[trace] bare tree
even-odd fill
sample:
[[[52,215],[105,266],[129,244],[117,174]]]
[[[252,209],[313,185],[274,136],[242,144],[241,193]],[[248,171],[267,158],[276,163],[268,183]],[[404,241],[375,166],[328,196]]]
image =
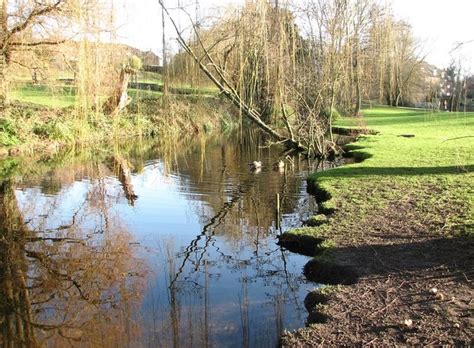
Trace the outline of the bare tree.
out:
[[[161,14],[162,26],[162,71],[163,89],[163,93],[165,100],[165,102],[168,95],[168,64],[167,60],[166,39],[166,35],[165,14],[164,7],[163,5]]]
[[[0,0],[0,107],[4,106],[7,101],[8,93],[8,69],[12,61],[12,55],[14,51],[28,50],[34,47],[49,45],[57,45],[65,40],[58,36],[56,31],[50,29],[58,22],[55,19],[65,15],[67,0],[39,0],[35,1],[5,0]]]
[[[409,24],[403,21],[398,20],[386,9],[380,8],[372,12],[372,24],[369,29],[369,37],[368,54],[370,58],[368,68],[372,70],[376,77],[371,82],[372,96],[376,96],[379,102],[392,106],[400,106],[409,102],[419,81],[423,78],[421,70],[424,60],[421,47],[416,41],[413,36],[412,30]]]
[[[202,56],[198,57],[195,49],[188,42],[167,9],[162,0],[158,0],[160,4],[170,20],[178,36],[178,41],[183,48],[193,59],[199,67],[202,72],[218,87],[222,94],[241,110],[244,115],[258,127],[271,137],[275,141],[283,144],[289,148],[301,151],[306,151],[307,147],[298,139],[292,136],[295,132],[288,135],[283,134],[264,121],[264,115],[244,99],[242,92],[237,90],[235,84],[228,77],[223,69],[212,56],[210,51],[210,47],[206,47],[195,24],[189,15],[189,19],[201,50]]]
[[[390,12],[372,0],[307,0],[291,7],[288,2],[270,2],[262,0],[246,1],[244,7],[215,20],[208,29],[198,28],[189,15],[193,35],[188,40],[184,31],[179,30],[162,1],[160,3],[175,27],[179,42],[185,51],[170,59],[175,71],[189,76],[185,53],[195,64],[246,117],[272,137],[274,141],[283,143],[290,148],[296,148],[309,154],[323,157],[337,149],[333,141],[332,128],[334,120],[338,114],[353,115],[359,114],[364,96],[370,99],[376,94],[380,101],[386,100],[389,105],[398,106],[407,102],[421,76],[420,71],[423,59],[420,55],[420,48],[412,36],[411,29],[406,23],[396,20]]]

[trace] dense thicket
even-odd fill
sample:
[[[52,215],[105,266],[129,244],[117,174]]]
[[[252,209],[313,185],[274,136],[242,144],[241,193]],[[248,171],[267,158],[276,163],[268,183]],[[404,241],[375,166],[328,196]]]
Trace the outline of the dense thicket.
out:
[[[339,113],[358,115],[363,100],[381,102],[396,106],[409,103],[414,91],[419,85],[423,60],[419,55],[419,49],[408,24],[395,19],[388,9],[371,0],[307,0],[297,6],[287,2],[271,2],[264,0],[246,1],[244,8],[231,10],[204,28],[193,23],[194,31],[186,44],[189,48],[172,58],[170,72],[173,79],[192,84],[206,80],[199,71],[199,63],[203,63],[224,84],[229,82],[229,89],[235,91],[245,105],[258,113],[262,121],[277,128],[286,128],[288,138],[296,138],[311,152],[324,155],[328,146],[324,136],[330,128],[333,118]],[[194,54],[189,54],[190,48]]]

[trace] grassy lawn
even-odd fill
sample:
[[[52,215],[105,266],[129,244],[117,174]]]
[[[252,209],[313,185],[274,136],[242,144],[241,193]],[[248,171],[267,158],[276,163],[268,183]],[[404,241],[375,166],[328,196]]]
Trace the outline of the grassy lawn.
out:
[[[20,86],[12,91],[10,96],[12,100],[40,105],[43,106],[58,108],[72,106],[76,100],[76,92],[74,87],[63,85],[52,87],[42,85],[22,84]],[[129,95],[133,98],[151,98],[155,97],[158,98],[162,96],[162,92],[146,90],[129,89]]]
[[[322,204],[326,209],[337,209],[338,213],[334,214],[332,220],[337,221],[337,226],[332,223],[314,229],[310,228],[296,229],[294,233],[313,234],[311,233],[350,234],[355,232],[354,225],[363,225],[364,220],[373,218],[384,209],[399,202],[410,200],[413,205],[411,213],[419,213],[419,218],[427,222],[442,224],[444,233],[468,232],[472,234],[474,214],[474,137],[466,137],[474,135],[474,113],[431,113],[418,110],[386,108],[365,109],[363,121],[368,128],[378,131],[378,135],[363,136],[349,146],[356,158],[365,159],[361,162],[346,165],[327,171],[313,174],[308,180],[330,195],[330,199]],[[361,121],[345,117],[338,122],[339,127],[355,127]],[[404,137],[400,135],[414,135],[414,137]],[[441,209],[444,213],[438,214]]]
[[[312,174],[307,182],[317,195],[322,213],[328,216],[320,226],[297,228],[286,233],[280,239],[288,248],[314,257],[305,267],[305,276],[316,283],[348,285],[339,288],[321,304],[309,307],[309,322],[318,324],[283,337],[283,346],[314,346],[322,343],[330,345],[353,345],[370,342],[377,346],[405,345],[408,341],[429,344],[440,332],[447,333],[440,342],[468,342],[472,336],[468,319],[472,294],[472,244],[474,233],[474,137],[474,113],[431,113],[418,110],[385,108],[364,110],[363,120],[341,119],[337,125],[341,127],[355,127],[362,124],[368,128],[378,131],[377,135],[362,136],[350,146],[357,162],[326,171]],[[403,323],[406,318],[413,319],[413,331],[407,330]],[[435,286],[440,294],[436,297],[427,291]],[[322,317],[327,318],[322,324],[316,320]],[[414,135],[414,137],[403,137],[399,135]],[[355,322],[354,317],[364,319]]]
[[[155,72],[151,72],[141,71],[140,73],[139,71],[137,78],[139,83],[151,83],[162,84],[162,78],[161,74]]]
[[[12,91],[11,90],[10,98],[17,101],[35,104],[50,107],[59,108],[74,105],[76,98],[74,88],[67,86],[63,86],[51,87],[39,85],[25,84],[21,84],[21,85]]]
[[[17,101],[35,104],[48,107],[59,108],[66,107],[74,105],[76,98],[76,92],[74,86],[62,85],[51,86],[41,85],[34,85],[30,83],[18,83],[18,86],[11,91],[10,98]],[[189,86],[176,86],[172,87],[178,94],[209,96],[214,96],[218,91],[214,88],[205,87],[201,88],[192,88]],[[128,92],[130,97],[135,99],[146,98],[160,98],[164,94],[159,91],[153,90],[129,88]],[[148,83],[160,85],[161,83],[151,79]]]

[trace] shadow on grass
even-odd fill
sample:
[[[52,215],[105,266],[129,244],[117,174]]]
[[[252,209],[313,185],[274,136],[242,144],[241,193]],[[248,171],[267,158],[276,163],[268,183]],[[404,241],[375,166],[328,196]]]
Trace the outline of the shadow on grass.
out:
[[[386,244],[339,247],[332,250],[332,262],[320,261],[316,258],[307,263],[304,268],[304,273],[308,280],[325,284],[340,284],[349,285],[358,282],[361,277],[395,277],[399,283],[409,282],[412,289],[416,289],[414,293],[425,293],[435,283],[439,284],[443,283],[442,279],[449,279],[446,284],[457,284],[456,289],[456,297],[459,301],[470,302],[469,288],[471,284],[474,272],[474,239],[469,237],[458,237],[454,238],[440,238],[415,242],[392,244]],[[321,312],[317,305],[327,303],[327,298],[319,296],[318,292],[309,294],[305,300],[309,314],[307,323],[323,323],[327,321],[328,317],[327,313]],[[468,307],[462,309],[468,312]],[[449,291],[447,286],[444,290]],[[398,235],[392,238],[397,239]]]
[[[420,123],[424,123],[428,119],[439,117],[439,115],[435,114],[422,113],[418,113],[412,112],[414,113],[406,113],[398,115],[378,116],[369,116],[370,126],[375,126],[404,125]]]
[[[474,165],[469,165],[465,166],[454,166],[432,167],[351,167],[339,168],[336,170],[318,173],[318,178],[325,177],[351,177],[374,176],[406,176],[429,175],[454,174],[465,174],[470,172],[474,172]]]
[[[468,282],[474,272],[474,238],[473,237],[440,238],[416,242],[392,244],[387,244],[338,247],[331,250],[331,261],[316,258],[308,262],[303,269],[308,280],[324,284],[342,284],[347,285],[356,283],[360,276],[412,273],[416,271],[415,277],[440,278],[453,275],[463,282]],[[392,239],[398,239],[395,235]]]

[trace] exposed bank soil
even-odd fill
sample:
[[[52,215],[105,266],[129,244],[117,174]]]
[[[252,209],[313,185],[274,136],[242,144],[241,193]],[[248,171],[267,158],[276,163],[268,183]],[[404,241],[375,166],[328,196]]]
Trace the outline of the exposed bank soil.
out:
[[[331,262],[351,271],[347,275],[340,273],[337,281],[346,285],[315,301],[307,299],[308,317],[308,327],[284,335],[281,342],[282,346],[299,346],[364,345],[375,346],[398,345],[439,345],[444,344],[468,346],[474,344],[473,315],[474,306],[472,281],[474,277],[474,242],[472,238],[446,235],[447,223],[452,216],[465,214],[463,206],[455,203],[434,205],[427,212],[423,200],[431,194],[441,194],[428,185],[412,194],[403,191],[403,199],[394,200],[389,204],[368,214],[362,221],[352,224],[352,230],[346,234],[336,231],[331,237],[338,245],[332,252]],[[325,268],[325,262],[314,261],[305,267],[305,274],[314,281],[325,282],[318,268]],[[333,216],[331,226],[337,226],[338,212]],[[351,273],[354,269],[357,273],[356,277]],[[426,218],[436,215],[436,219]]]

